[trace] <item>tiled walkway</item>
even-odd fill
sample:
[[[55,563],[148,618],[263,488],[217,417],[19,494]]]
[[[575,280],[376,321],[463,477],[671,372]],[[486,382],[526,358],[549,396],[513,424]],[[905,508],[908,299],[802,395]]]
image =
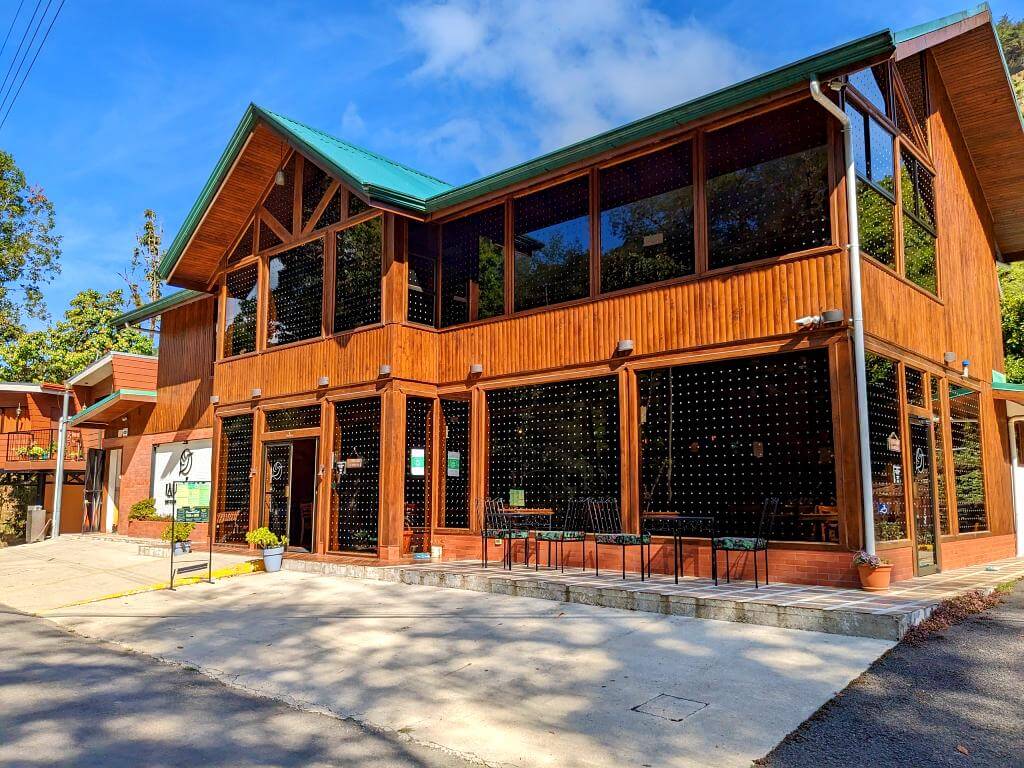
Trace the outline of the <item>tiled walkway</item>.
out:
[[[971,590],[990,591],[1003,582],[1024,578],[1024,558],[1010,559],[899,582],[887,593],[875,594],[853,589],[774,583],[756,590],[752,582],[714,583],[707,578],[684,578],[676,585],[671,577],[657,575],[643,582],[636,573],[623,579],[615,572],[595,576],[593,572],[538,570],[517,565],[510,572],[494,565],[484,569],[479,561],[436,562],[385,566],[370,566],[288,559],[285,568],[317,573],[513,595],[695,617],[896,640],[929,615],[940,601]]]

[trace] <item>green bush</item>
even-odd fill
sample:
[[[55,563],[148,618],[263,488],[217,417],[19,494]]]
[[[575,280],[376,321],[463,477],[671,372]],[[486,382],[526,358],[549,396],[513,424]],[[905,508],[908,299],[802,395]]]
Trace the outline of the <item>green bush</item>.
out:
[[[130,507],[129,519],[136,520],[153,520],[158,519],[154,498],[149,498],[138,501]]]
[[[246,534],[246,542],[259,549],[266,549],[275,548],[281,546],[287,546],[287,536],[283,536],[279,537],[266,527],[262,527]]]
[[[190,535],[195,527],[195,523],[178,522],[167,526],[161,535],[161,539],[165,541],[172,541],[172,526],[173,528],[173,542],[183,542],[188,540]]]

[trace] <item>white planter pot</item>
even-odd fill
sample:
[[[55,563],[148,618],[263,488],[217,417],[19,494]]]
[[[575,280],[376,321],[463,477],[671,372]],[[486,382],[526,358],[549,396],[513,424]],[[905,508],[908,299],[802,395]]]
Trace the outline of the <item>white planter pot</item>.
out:
[[[176,542],[173,544],[174,550],[174,555],[188,554],[192,552],[190,540],[183,542]]]
[[[276,572],[281,569],[283,554],[285,549],[282,545],[278,547],[265,549],[262,552],[265,571],[269,573]]]

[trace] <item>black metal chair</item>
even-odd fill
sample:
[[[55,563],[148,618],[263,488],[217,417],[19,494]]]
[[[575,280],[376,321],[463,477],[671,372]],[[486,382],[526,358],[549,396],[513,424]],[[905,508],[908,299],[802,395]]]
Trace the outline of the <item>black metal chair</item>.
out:
[[[780,501],[777,497],[769,497],[764,500],[755,536],[719,536],[717,530],[711,541],[713,566],[713,576],[716,587],[718,583],[717,567],[719,550],[726,552],[726,575],[727,583],[732,583],[729,565],[729,551],[753,553],[754,562],[755,588],[759,588],[759,579],[757,557],[757,551],[764,551],[765,582],[768,586],[768,547]]]
[[[550,530],[535,530],[535,570],[539,570],[540,543],[544,540],[548,544],[547,565],[551,567],[551,549],[553,543],[555,548],[555,565],[564,573],[565,568],[564,551],[564,543],[569,542],[578,542],[582,544],[582,563],[585,571],[586,539],[586,528],[583,511],[584,501],[577,499],[573,499],[568,504],[560,520],[552,518]]]
[[[486,498],[482,500],[482,510],[481,547],[483,566],[488,567],[489,561],[487,547],[489,540],[499,540],[503,542],[503,566],[511,571],[512,563],[512,541],[517,540],[525,540],[528,548],[529,530],[519,530],[513,527],[504,511],[504,505],[501,499]]]
[[[641,557],[641,580],[650,575],[651,534],[647,533],[634,534],[623,532],[618,504],[615,499],[587,499],[587,505],[591,531],[595,542],[595,575],[599,575],[600,545],[612,545],[621,547],[622,561],[622,578],[626,578],[625,561],[626,547],[639,546]],[[645,546],[646,548],[646,564],[645,561]]]

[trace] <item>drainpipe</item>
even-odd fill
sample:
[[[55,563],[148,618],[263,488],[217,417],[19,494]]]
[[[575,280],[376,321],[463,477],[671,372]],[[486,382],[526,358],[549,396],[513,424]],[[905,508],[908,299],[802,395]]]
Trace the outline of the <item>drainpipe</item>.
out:
[[[70,389],[66,387],[64,391],[62,415],[59,422],[55,478],[53,522],[52,538],[56,538],[60,531],[60,519],[62,499],[62,494],[64,483],[64,464],[66,447]]]
[[[823,94],[817,76],[812,76],[809,85],[812,98],[840,122],[842,129],[845,163],[847,225],[849,242],[848,251],[852,313],[852,331],[855,377],[864,541],[864,549],[871,554],[875,554],[875,539],[868,414],[866,375],[866,361],[862,295],[861,264],[858,223],[855,162],[852,145],[852,130],[850,118],[833,101]]]
[[[1021,486],[1019,475],[1020,469],[1020,457],[1017,443],[1016,424],[1024,420],[1024,415],[1008,418],[1008,427],[1011,458],[1011,483],[1016,533],[1016,547],[1015,552],[1018,557],[1024,556],[1024,501],[1020,497],[1024,490]]]

